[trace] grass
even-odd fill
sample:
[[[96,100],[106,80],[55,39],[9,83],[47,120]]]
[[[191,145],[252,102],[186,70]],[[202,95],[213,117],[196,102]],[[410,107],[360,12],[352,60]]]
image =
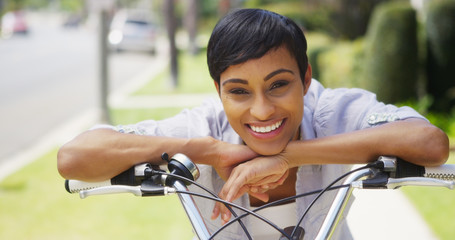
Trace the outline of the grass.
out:
[[[71,195],[64,190],[64,181],[59,175],[56,168],[56,157],[57,149],[55,149],[14,174],[3,180],[0,184],[0,239],[123,239],[192,239],[193,235],[190,224],[180,204],[177,196],[139,198],[130,194],[97,196],[81,200],[78,195]],[[168,116],[177,110],[167,111],[133,111],[129,112],[125,110],[113,111],[117,121],[124,122],[151,117],[156,119]],[[128,116],[124,120],[123,116]]]
[[[64,190],[64,181],[57,172],[56,165],[56,148],[27,166],[3,180],[0,184],[0,239],[127,239],[192,239],[193,235],[191,226],[179,201],[177,196],[140,198],[129,194],[98,196],[81,200],[78,195],[71,195]],[[205,55],[202,53],[189,61],[190,56],[182,55],[184,61],[180,66],[182,79],[189,79],[193,81],[181,81],[181,85],[176,89],[169,89],[167,84],[168,74],[164,72],[142,89],[136,95],[150,94],[197,93],[215,91],[207,69],[192,71],[192,69],[200,69],[199,65],[205,66]],[[111,113],[114,124],[127,124],[149,119],[160,119],[168,117],[180,112],[182,108],[168,108],[164,109],[113,109]]]
[[[206,54],[204,50],[199,53],[195,57],[185,53],[181,53],[179,59],[179,75],[178,79],[179,85],[175,88],[172,87],[169,67],[143,87],[134,93],[133,95],[147,95],[168,94],[191,93],[211,93],[216,91],[213,81],[210,76],[206,62]]]
[[[182,108],[176,107],[174,108],[168,108],[146,109],[115,109],[111,111],[111,116],[112,120],[115,125],[120,124],[124,125],[129,124],[137,123],[137,122],[149,119],[162,119],[170,116],[174,116],[182,110]]]

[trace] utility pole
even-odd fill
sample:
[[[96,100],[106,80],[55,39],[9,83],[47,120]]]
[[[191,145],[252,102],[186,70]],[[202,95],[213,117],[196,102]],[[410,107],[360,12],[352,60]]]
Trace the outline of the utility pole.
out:
[[[174,7],[174,1],[172,0],[165,0],[164,5],[165,20],[167,32],[169,43],[170,58],[171,72],[171,78],[174,89],[178,84],[178,68],[177,51],[175,38],[176,26],[176,21]]]
[[[189,38],[189,49],[190,54],[195,55],[198,53],[197,36],[198,27],[197,29],[198,22],[198,18],[199,0],[186,0],[185,2],[187,6],[186,8],[187,8],[185,16],[185,26],[187,30]]]
[[[99,81],[98,85],[100,92],[99,97],[100,118],[99,120],[104,123],[111,123],[108,103],[109,85],[109,66],[108,62],[109,52],[107,40],[108,30],[109,32],[110,14],[115,5],[115,0],[97,0],[95,1],[87,1],[89,9],[95,13],[98,17],[98,68],[99,70],[98,75]]]
[[[106,9],[102,9],[100,12],[100,21],[99,28],[100,26],[99,37],[99,63],[100,69],[99,73],[100,85],[100,97],[101,117],[101,121],[105,123],[111,123],[108,102],[109,85],[108,56],[108,50],[109,52],[107,41],[107,37],[109,29],[109,17],[108,13]]]

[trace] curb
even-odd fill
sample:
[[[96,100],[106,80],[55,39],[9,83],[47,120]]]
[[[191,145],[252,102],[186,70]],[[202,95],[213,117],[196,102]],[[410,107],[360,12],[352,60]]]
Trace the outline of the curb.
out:
[[[0,163],[0,182],[8,176],[21,169],[21,168],[34,161],[40,156],[44,155],[52,149],[68,141],[79,133],[80,133],[81,129],[86,129],[95,123],[99,115],[99,110],[92,109],[85,112],[78,117],[58,127],[50,133],[40,139],[37,143],[18,153],[10,157]]]

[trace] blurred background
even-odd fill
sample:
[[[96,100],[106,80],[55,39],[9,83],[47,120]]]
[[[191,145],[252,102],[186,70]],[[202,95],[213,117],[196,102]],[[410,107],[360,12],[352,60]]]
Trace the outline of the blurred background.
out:
[[[157,119],[172,116],[183,108],[197,105],[206,97],[216,94],[206,66],[206,45],[212,29],[220,17],[235,8],[263,8],[288,16],[300,24],[307,37],[309,47],[308,53],[314,76],[327,87],[360,87],[375,92],[379,100],[399,105],[410,105],[451,136],[451,144],[455,131],[455,0],[170,0],[0,0],[0,225],[0,239],[121,239],[139,237],[163,239],[191,239],[191,228],[183,213],[175,198],[141,199],[125,196],[102,197],[83,201],[64,192],[63,181],[56,171],[56,153],[59,146],[80,132],[98,123],[127,124],[150,118]],[[450,217],[455,216],[455,194],[444,190],[408,188],[404,192],[439,239],[449,239],[455,236],[455,225]],[[182,226],[182,235],[171,229],[176,226]],[[149,236],[150,231],[155,231],[163,235]]]

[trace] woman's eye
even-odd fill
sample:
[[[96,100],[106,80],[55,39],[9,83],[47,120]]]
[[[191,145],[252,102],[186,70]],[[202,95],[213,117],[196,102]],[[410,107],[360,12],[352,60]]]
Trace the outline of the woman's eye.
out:
[[[287,85],[290,83],[287,81],[276,81],[278,82],[274,82],[271,86],[270,88],[271,90],[276,89]]]
[[[248,91],[244,89],[240,88],[235,88],[230,90],[229,89],[229,93],[233,94],[238,95],[248,94]]]

